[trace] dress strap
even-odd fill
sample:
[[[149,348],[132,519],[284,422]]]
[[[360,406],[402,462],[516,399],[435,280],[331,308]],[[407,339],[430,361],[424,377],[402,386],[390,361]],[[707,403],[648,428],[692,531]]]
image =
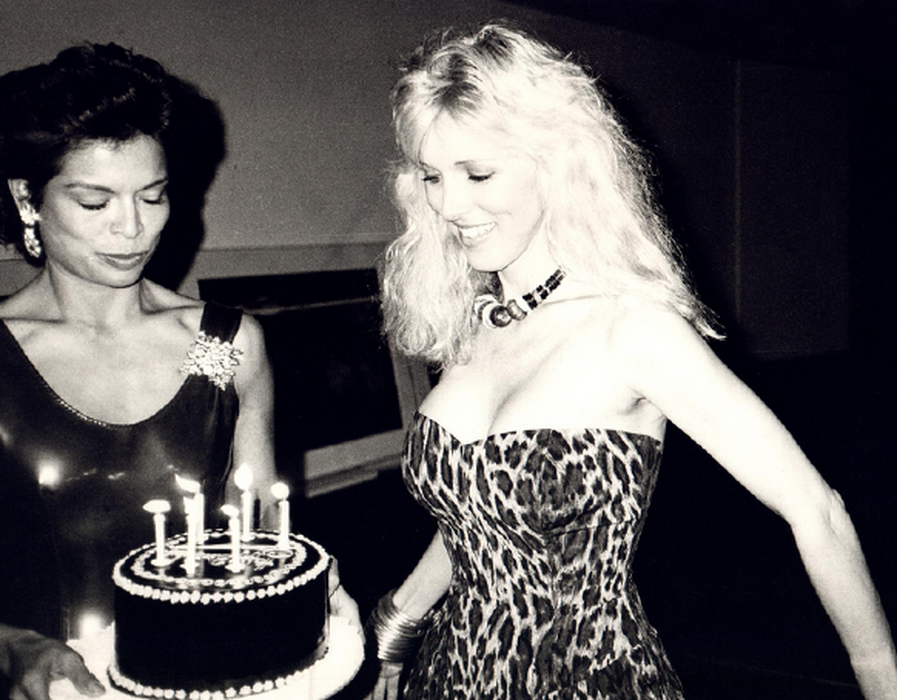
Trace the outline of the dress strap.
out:
[[[242,310],[221,305],[214,302],[206,302],[203,314],[200,329],[208,336],[217,338],[224,342],[232,342],[240,327],[243,314]]]

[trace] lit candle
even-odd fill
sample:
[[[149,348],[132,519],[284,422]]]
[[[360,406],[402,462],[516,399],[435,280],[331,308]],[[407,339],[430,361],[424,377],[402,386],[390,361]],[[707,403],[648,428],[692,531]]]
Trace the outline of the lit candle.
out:
[[[197,549],[195,500],[191,498],[185,497],[184,502],[186,517],[187,546],[184,567],[190,577],[196,573],[197,563]]]
[[[152,562],[155,566],[164,566],[169,563],[165,550],[165,522],[166,518],[165,513],[169,512],[170,508],[169,501],[157,499],[148,502],[143,506],[146,511],[153,513],[153,517],[155,533],[156,555]]]
[[[289,501],[287,499],[289,495],[289,488],[284,482],[278,482],[272,485],[271,490],[272,495],[278,500],[279,518],[279,533],[277,545],[279,549],[288,551],[290,548],[289,540],[290,526]]]
[[[204,530],[204,498],[200,490],[202,485],[199,482],[175,475],[177,485],[183,490],[193,495],[192,499],[195,505],[195,509],[191,509],[194,514],[194,527],[198,529],[198,536],[201,537]],[[185,496],[185,509],[187,499]],[[188,509],[188,514],[192,511]]]
[[[251,488],[253,481],[253,475],[250,467],[244,463],[236,471],[234,475],[234,481],[237,487],[242,491],[241,498],[242,520],[242,537],[245,542],[252,539],[251,533],[254,510],[254,496]]]
[[[240,526],[239,519],[240,512],[237,507],[230,505],[223,505],[220,510],[228,517],[228,523],[231,545],[231,554],[229,563],[227,567],[230,571],[237,572],[242,571]]]

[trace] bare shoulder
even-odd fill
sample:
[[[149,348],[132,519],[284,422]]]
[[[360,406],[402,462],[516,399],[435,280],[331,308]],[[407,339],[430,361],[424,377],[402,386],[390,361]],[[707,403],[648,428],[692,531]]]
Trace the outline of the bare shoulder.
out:
[[[145,312],[156,317],[168,317],[175,320],[195,334],[199,329],[202,315],[205,304],[201,301],[178,293],[161,286],[148,280],[142,280],[141,285],[141,304]]]
[[[26,321],[34,321],[55,320],[52,316],[51,305],[47,303],[46,296],[43,289],[43,285],[39,284],[37,277],[32,282],[4,299],[0,301],[0,319],[7,321],[19,320]]]
[[[253,316],[244,312],[242,317],[241,324],[234,341],[234,346],[246,353],[256,356],[264,356],[265,348],[264,333],[261,323]]]
[[[611,320],[608,329],[608,338],[611,349],[620,357],[643,357],[667,352],[675,348],[681,348],[695,344],[703,344],[703,340],[691,324],[673,309],[638,299],[626,299],[618,302],[618,310]]]
[[[7,320],[12,320],[29,315],[25,314],[26,306],[23,302],[21,296],[21,292],[16,293],[0,301],[0,319]]]
[[[152,312],[172,316],[195,336],[200,329],[206,306],[206,302],[177,293],[148,281],[144,281],[143,297],[145,306]],[[264,333],[261,325],[253,316],[243,313],[240,325],[233,342],[234,346],[242,352],[244,357],[244,364],[250,365],[259,362],[265,355]]]
[[[684,380],[690,390],[696,390],[697,378],[719,375],[723,366],[709,345],[688,320],[672,309],[637,300],[624,303],[625,311],[616,319],[609,336],[610,353],[626,382],[641,395],[656,403],[658,388],[679,384]]]

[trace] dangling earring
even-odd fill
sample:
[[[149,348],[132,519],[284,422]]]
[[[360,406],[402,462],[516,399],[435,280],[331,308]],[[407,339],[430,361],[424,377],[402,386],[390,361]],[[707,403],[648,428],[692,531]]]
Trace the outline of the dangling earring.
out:
[[[40,258],[43,252],[41,243],[36,232],[36,222],[33,220],[24,222],[23,244],[26,250],[29,255],[36,259]]]

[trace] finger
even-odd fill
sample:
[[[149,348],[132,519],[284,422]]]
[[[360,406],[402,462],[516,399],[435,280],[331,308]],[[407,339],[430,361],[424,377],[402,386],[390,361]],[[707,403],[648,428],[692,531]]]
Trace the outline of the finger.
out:
[[[337,559],[331,555],[330,565],[328,571],[329,594],[333,595],[335,591],[339,588],[341,584],[339,572],[339,567]]]
[[[64,655],[60,660],[60,669],[64,676],[70,680],[78,692],[91,697],[95,697],[103,694],[106,690],[102,683],[86,668],[82,658],[78,654],[74,653]]]
[[[362,627],[358,605],[354,599],[340,586],[334,593],[332,599],[333,612],[338,616],[349,620],[355,627],[360,628]]]
[[[24,675],[19,683],[10,694],[10,700],[49,700],[49,690],[50,678],[48,673],[31,672]]]
[[[375,685],[374,690],[372,694],[372,700],[384,700],[386,697],[386,680],[383,676],[379,676]]]
[[[388,677],[387,682],[387,687],[386,698],[391,699],[399,699],[399,675]]]

